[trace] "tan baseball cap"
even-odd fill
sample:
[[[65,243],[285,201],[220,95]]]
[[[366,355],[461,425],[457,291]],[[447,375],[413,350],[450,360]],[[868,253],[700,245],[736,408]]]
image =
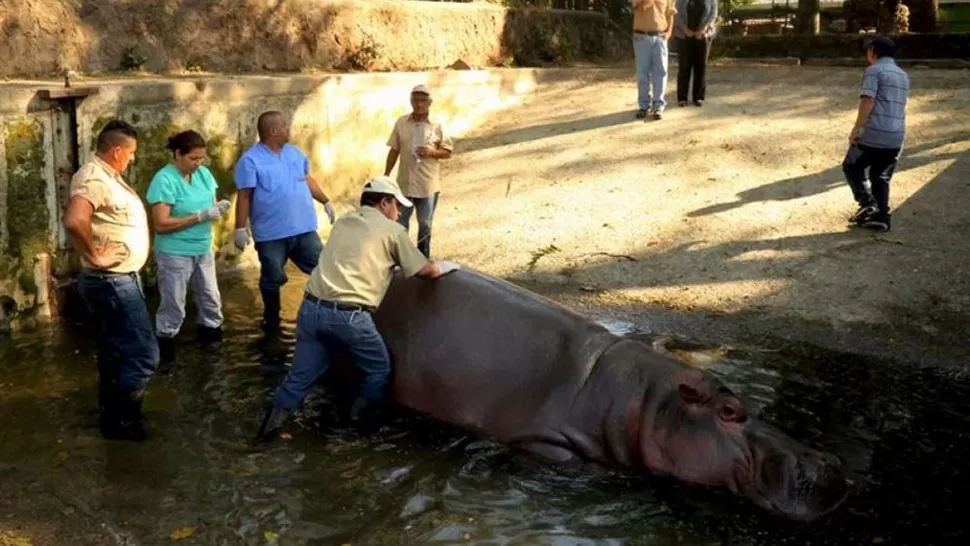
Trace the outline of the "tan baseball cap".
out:
[[[430,98],[431,94],[429,89],[425,84],[420,84],[411,89],[411,94],[419,93],[428,95]]]
[[[362,193],[375,193],[391,195],[403,206],[408,207],[413,207],[412,202],[405,197],[402,192],[397,183],[388,177],[383,176],[373,178],[367,182],[364,186]]]

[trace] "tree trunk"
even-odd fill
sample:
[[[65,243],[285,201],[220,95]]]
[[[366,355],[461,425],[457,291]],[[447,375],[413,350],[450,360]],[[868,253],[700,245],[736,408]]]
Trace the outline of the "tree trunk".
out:
[[[820,0],[798,0],[798,9],[796,21],[796,29],[799,34],[807,34],[818,35],[820,32]]]

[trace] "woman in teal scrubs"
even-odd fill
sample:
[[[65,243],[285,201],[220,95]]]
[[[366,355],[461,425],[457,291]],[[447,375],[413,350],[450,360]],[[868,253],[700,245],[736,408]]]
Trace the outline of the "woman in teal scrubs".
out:
[[[154,230],[154,253],[158,270],[158,284],[161,298],[156,317],[156,332],[163,361],[172,361],[175,355],[174,337],[178,334],[185,316],[186,293],[191,289],[198,313],[198,332],[203,341],[218,341],[221,337],[222,316],[220,294],[217,283],[212,242],[212,221],[220,218],[229,208],[229,200],[216,201],[217,184],[210,170],[202,164],[206,156],[206,142],[199,133],[190,130],[171,136],[167,148],[172,151],[173,161],[158,171],[154,176],[147,192],[147,202],[151,206]]]

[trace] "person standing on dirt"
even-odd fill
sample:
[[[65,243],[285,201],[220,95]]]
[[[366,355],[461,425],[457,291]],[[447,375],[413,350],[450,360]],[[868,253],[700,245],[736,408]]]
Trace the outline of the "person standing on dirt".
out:
[[[217,183],[211,172],[202,162],[206,156],[206,142],[199,133],[188,129],[169,138],[167,148],[173,153],[173,160],[154,175],[147,192],[146,199],[152,210],[154,236],[154,253],[157,265],[160,301],[156,316],[156,333],[163,363],[171,362],[175,357],[174,339],[180,330],[185,316],[186,294],[191,289],[198,312],[198,335],[203,342],[220,341],[223,318],[212,244],[212,222],[220,218],[228,211],[230,204],[227,200],[216,201]]]
[[[657,120],[661,120],[666,106],[665,91],[668,78],[668,42],[674,29],[674,18],[677,10],[673,0],[630,0],[633,8],[633,42],[637,73],[639,110],[635,116],[639,119],[651,118]]]
[[[876,37],[866,45],[866,57],[870,64],[864,72],[857,118],[849,136],[849,149],[843,161],[843,172],[859,208],[849,221],[865,228],[888,232],[892,224],[889,203],[890,182],[897,164],[905,137],[905,110],[908,99],[910,82],[908,74],[899,67],[894,59],[895,43],[886,37]]]
[[[145,390],[159,363],[159,351],[138,273],[148,258],[150,239],[146,208],[139,196],[122,178],[137,149],[137,130],[122,120],[111,120],[100,132],[97,138],[95,157],[76,172],[70,184],[70,199],[63,217],[63,224],[80,259],[81,269],[76,279],[78,291],[97,329],[97,353],[101,435],[107,438],[140,441],[146,439],[141,419],[141,406]]]
[[[399,157],[400,163],[396,181],[406,196],[413,204],[402,209],[399,221],[408,231],[412,212],[417,209],[418,233],[417,247],[429,259],[433,219],[440,193],[440,160],[450,158],[453,151],[453,140],[445,134],[441,120],[430,114],[432,99],[429,89],[424,85],[418,85],[412,89],[410,97],[412,112],[399,118],[396,122],[387,143],[390,148],[386,160],[384,176],[389,176]]]
[[[238,190],[235,217],[234,244],[241,251],[248,245],[250,237],[245,224],[250,223],[255,247],[260,263],[259,287],[264,307],[261,328],[268,334],[277,334],[280,326],[280,289],[288,280],[285,270],[287,260],[292,261],[304,274],[310,274],[324,246],[317,232],[317,219],[313,198],[322,204],[332,225],[335,220],[335,208],[310,172],[308,157],[298,148],[289,144],[290,128],[282,113],[275,111],[261,113],[257,121],[259,140],[242,155],[235,167],[235,183]]]
[[[715,31],[715,24],[718,14],[718,0],[677,0],[674,33],[678,56],[677,98],[680,108],[688,105],[688,89],[693,75],[693,84],[691,88],[691,100],[695,106],[702,107],[706,93],[706,69],[710,47]]]
[[[391,283],[395,267],[400,267],[402,275],[435,279],[459,267],[451,262],[434,263],[421,254],[397,221],[401,207],[413,206],[394,181],[387,177],[371,179],[362,190],[359,209],[343,216],[335,223],[325,251],[310,276],[297,319],[297,337],[292,366],[283,382],[275,392],[274,399],[264,418],[256,439],[262,442],[272,441],[289,415],[297,408],[338,354],[346,353],[363,373],[360,390],[350,410],[350,421],[369,428],[378,419],[381,402],[385,396],[391,369],[390,355],[372,317]]]

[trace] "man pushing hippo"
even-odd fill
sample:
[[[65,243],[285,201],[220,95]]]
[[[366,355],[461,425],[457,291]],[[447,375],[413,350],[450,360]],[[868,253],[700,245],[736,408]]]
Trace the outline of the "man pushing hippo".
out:
[[[395,182],[386,177],[377,177],[365,184],[360,197],[360,207],[338,219],[334,225],[325,250],[320,253],[318,263],[312,270],[297,317],[296,342],[292,365],[286,377],[275,393],[273,403],[265,415],[257,440],[271,441],[289,415],[297,408],[338,354],[349,353],[353,363],[363,374],[363,381],[349,416],[352,422],[367,425],[377,421],[391,371],[391,362],[384,342],[377,331],[372,317],[391,281],[394,268],[398,267],[408,277],[436,279],[458,267],[450,262],[436,263],[426,258],[408,238],[406,230],[397,222],[401,206],[411,206]]]

